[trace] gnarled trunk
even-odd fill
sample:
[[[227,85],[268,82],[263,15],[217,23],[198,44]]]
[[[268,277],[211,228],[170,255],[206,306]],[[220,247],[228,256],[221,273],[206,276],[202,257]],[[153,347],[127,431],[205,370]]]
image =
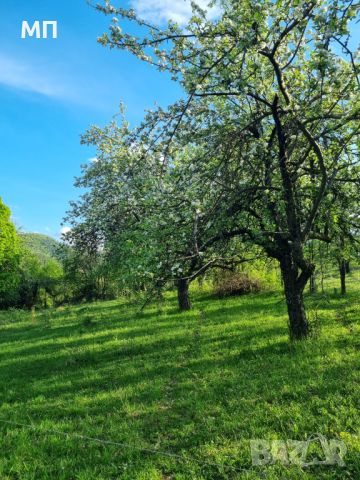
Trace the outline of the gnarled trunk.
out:
[[[303,272],[299,275],[299,269],[293,261],[290,254],[283,257],[280,262],[283,280],[289,320],[289,331],[291,340],[300,340],[309,336],[309,327],[306,315],[303,296],[304,289],[307,282],[313,272],[310,268],[308,272]]]
[[[191,304],[189,294],[189,283],[187,280],[183,279],[179,279],[177,282],[178,299],[179,309],[183,311],[190,310],[191,308]]]

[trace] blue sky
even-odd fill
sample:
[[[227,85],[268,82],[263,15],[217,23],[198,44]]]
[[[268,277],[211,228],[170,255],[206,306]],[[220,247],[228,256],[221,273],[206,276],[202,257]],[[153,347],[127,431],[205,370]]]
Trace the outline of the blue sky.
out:
[[[23,230],[44,233],[54,236],[59,235],[61,221],[70,201],[80,193],[73,187],[73,178],[80,173],[80,165],[87,162],[96,153],[88,147],[80,145],[80,134],[92,124],[105,125],[118,110],[119,102],[124,102],[127,108],[127,117],[133,125],[142,118],[144,109],[153,107],[155,102],[165,105],[179,97],[179,89],[169,78],[124,52],[107,50],[96,43],[96,38],[107,29],[110,20],[87,5],[86,0],[18,0],[0,0],[0,176],[0,195],[13,212],[13,219]],[[182,0],[173,0],[172,4],[166,0],[134,0],[134,5],[148,16],[166,19],[171,12],[185,19],[187,11]],[[26,19],[31,25],[34,20],[58,20],[58,39],[21,38],[21,23]]]
[[[59,236],[62,219],[68,207],[68,202],[80,194],[73,186],[74,177],[80,174],[80,165],[87,162],[95,155],[95,151],[80,145],[80,136],[91,124],[106,125],[117,112],[120,101],[126,105],[128,119],[133,125],[140,121],[146,108],[152,108],[155,102],[165,106],[178,98],[181,93],[178,87],[164,74],[124,52],[107,50],[96,43],[96,38],[107,30],[110,20],[87,5],[85,0],[0,0],[0,195],[13,212],[13,219],[22,230],[49,234],[55,237]],[[190,14],[190,0],[114,0],[115,4],[135,7],[144,19],[161,22],[171,18],[182,24]],[[58,39],[39,39],[31,38],[21,39],[21,26],[24,19],[31,25],[34,20],[56,20],[58,24]],[[201,6],[205,6],[209,0],[196,0]],[[356,26],[356,41],[359,40],[358,26]]]

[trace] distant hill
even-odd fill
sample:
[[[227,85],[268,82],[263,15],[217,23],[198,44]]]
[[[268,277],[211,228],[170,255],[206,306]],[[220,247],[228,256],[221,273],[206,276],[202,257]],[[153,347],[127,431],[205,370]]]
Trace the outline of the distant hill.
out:
[[[51,258],[59,260],[59,254],[58,250],[60,243],[53,238],[46,235],[35,233],[20,233],[20,237],[22,242],[24,246],[36,254],[41,260],[45,261]]]

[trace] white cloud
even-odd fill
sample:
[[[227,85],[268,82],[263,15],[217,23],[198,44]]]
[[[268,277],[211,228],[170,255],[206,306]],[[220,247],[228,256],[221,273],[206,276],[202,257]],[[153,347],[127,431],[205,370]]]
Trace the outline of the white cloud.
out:
[[[94,163],[98,162],[98,158],[96,157],[92,157],[88,159],[88,162],[93,163]]]
[[[68,96],[68,93],[59,79],[53,78],[48,74],[45,66],[30,64],[5,55],[0,52],[0,83],[15,88],[33,92],[52,97],[62,98]]]
[[[62,235],[64,235],[70,232],[71,230],[71,228],[67,226],[65,226],[61,228],[60,233]]]
[[[96,82],[89,81],[85,83],[80,73],[74,68],[69,72],[69,65],[65,65],[61,62],[43,59],[34,61],[0,52],[0,87],[3,85],[16,89],[42,95],[60,101],[64,101],[80,105],[98,107],[103,107],[103,98],[96,88]]]
[[[132,0],[132,6],[137,12],[141,18],[154,22],[158,24],[166,21],[170,19],[175,21],[181,25],[184,25],[191,16],[192,12],[190,0]],[[218,15],[219,9],[216,7],[209,9],[208,6],[209,0],[196,0],[198,5],[209,12],[209,17],[213,18]]]

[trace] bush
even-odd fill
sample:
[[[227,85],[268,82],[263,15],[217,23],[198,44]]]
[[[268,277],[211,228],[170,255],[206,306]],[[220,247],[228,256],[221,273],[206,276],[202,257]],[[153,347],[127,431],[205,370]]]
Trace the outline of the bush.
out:
[[[255,278],[251,278],[248,274],[241,273],[227,272],[215,281],[214,290],[215,295],[220,297],[242,295],[261,291],[262,287],[260,280]]]

